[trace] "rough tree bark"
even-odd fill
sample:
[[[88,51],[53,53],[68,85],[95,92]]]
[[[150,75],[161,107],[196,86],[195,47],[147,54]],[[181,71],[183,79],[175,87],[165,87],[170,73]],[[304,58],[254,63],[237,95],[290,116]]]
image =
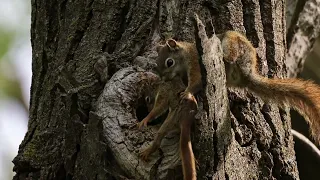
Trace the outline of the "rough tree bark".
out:
[[[171,36],[179,40],[195,41],[197,28],[193,15],[195,11],[204,23],[209,37],[213,34],[213,26],[216,33],[221,33],[227,30],[236,30],[244,33],[257,49],[259,61],[259,71],[266,76],[286,77],[286,66],[285,61],[286,45],[284,1],[261,0],[199,1],[177,0],[162,1],[140,0],[125,1],[113,0],[98,0],[78,1],[58,0],[46,1],[32,0],[32,13],[31,36],[33,56],[32,66],[33,71],[28,131],[19,148],[19,152],[14,161],[15,179],[156,179],[181,179],[181,170],[175,146],[177,141],[176,135],[168,136],[159,153],[155,153],[152,161],[146,164],[138,160],[137,152],[151,140],[155,131],[153,128],[141,131],[130,127],[138,119],[144,116],[147,110],[138,110],[143,104],[140,100],[145,89],[152,84],[153,75],[138,67],[129,67],[135,64],[142,66],[147,62],[152,62],[156,56],[154,48],[159,41]],[[203,68],[207,85],[204,92],[195,124],[193,140],[194,151],[199,164],[198,179],[210,179],[214,178],[225,179],[298,179],[298,175],[290,129],[290,117],[287,109],[281,109],[272,104],[266,104],[248,92],[230,89],[228,93],[230,105],[230,117],[227,103],[223,64],[220,56],[213,57],[203,56],[203,59],[215,59],[214,63],[205,60]],[[105,71],[106,87],[94,70],[94,64],[101,58],[106,60],[107,67]],[[203,41],[202,46],[198,43],[199,50],[206,52],[208,48]]]
[[[312,49],[313,49],[313,45],[320,32],[320,0],[294,0],[290,1],[286,1],[287,5],[286,11],[287,17],[287,55],[286,64],[288,68],[287,75],[289,77],[295,77],[303,70],[304,62]],[[296,158],[298,162],[299,174],[301,179],[317,179],[320,175],[318,168],[320,164],[320,159],[319,152],[313,148],[302,138],[294,135]],[[298,113],[292,113],[292,128],[299,131],[312,140],[312,137],[310,137],[308,128],[309,126]],[[293,135],[298,133],[293,131]]]
[[[289,14],[289,18],[287,18],[288,23],[287,29],[287,33],[288,49],[286,62],[288,69],[288,77],[295,77],[298,73],[302,71],[305,59],[311,50],[316,39],[319,35],[320,29],[320,0],[307,0],[309,1],[301,0],[293,0],[288,6],[287,10],[287,14]]]

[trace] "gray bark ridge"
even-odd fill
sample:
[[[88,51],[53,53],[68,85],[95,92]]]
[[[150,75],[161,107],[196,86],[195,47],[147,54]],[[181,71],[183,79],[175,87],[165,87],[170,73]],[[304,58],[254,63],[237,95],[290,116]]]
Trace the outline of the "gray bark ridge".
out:
[[[223,54],[220,40],[214,35],[210,38],[207,37],[205,27],[196,14],[194,15],[197,22],[197,26],[199,31],[198,33],[201,40],[202,53],[202,67],[203,81],[205,81],[203,104],[203,109],[200,113],[202,117],[197,126],[197,130],[196,134],[202,134],[198,136],[195,144],[196,148],[196,151],[201,151],[197,158],[199,163],[200,179],[204,179],[204,175],[213,175],[214,179],[226,179],[226,173],[225,160],[231,140],[231,128],[228,98],[226,84],[226,77],[223,59]],[[207,168],[211,169],[206,173]],[[197,149],[197,147],[201,147],[201,149]],[[210,167],[206,167],[209,163]]]

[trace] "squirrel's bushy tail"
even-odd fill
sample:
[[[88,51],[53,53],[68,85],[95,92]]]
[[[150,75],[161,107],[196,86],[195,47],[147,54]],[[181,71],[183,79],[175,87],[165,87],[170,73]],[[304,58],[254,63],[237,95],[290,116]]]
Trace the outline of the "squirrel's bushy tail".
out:
[[[315,84],[311,81],[307,81],[296,79],[270,79],[263,77],[257,77],[260,79],[255,79],[252,84],[250,84],[248,88],[255,93],[260,96],[264,99],[268,99],[272,100],[280,105],[288,104],[302,114],[309,123],[310,124],[311,134],[318,144],[320,144],[320,87]]]

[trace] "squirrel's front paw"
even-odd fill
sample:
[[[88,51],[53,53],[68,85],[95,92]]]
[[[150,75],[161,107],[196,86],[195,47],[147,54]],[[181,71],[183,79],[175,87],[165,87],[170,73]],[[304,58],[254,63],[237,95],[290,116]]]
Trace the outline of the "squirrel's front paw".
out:
[[[152,152],[152,148],[150,147],[147,148],[143,150],[143,151],[139,153],[139,157],[140,156],[142,160],[147,161],[149,160],[149,157]]]
[[[148,118],[144,118],[141,122],[138,123],[138,128],[140,129],[144,127],[147,127],[147,124],[149,120]]]
[[[181,98],[180,103],[184,104],[184,106],[188,106],[190,108],[194,110],[196,110],[198,105],[197,106],[197,101],[194,95],[189,92],[182,92],[180,95]],[[192,111],[193,113],[195,112],[193,111]]]
[[[181,92],[180,95],[181,100],[186,99],[192,99],[193,98],[193,94],[192,96],[191,92],[187,91],[183,91],[185,92]]]

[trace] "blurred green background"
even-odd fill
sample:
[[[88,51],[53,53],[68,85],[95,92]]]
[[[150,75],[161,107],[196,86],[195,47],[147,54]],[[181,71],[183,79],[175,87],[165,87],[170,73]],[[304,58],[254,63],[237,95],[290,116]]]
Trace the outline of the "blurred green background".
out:
[[[0,11],[0,138],[0,179],[3,180],[11,179],[14,174],[12,170],[13,167],[12,160],[17,154],[19,145],[23,138],[27,129],[29,96],[31,80],[31,51],[30,36],[31,2],[27,0],[1,0]]]

